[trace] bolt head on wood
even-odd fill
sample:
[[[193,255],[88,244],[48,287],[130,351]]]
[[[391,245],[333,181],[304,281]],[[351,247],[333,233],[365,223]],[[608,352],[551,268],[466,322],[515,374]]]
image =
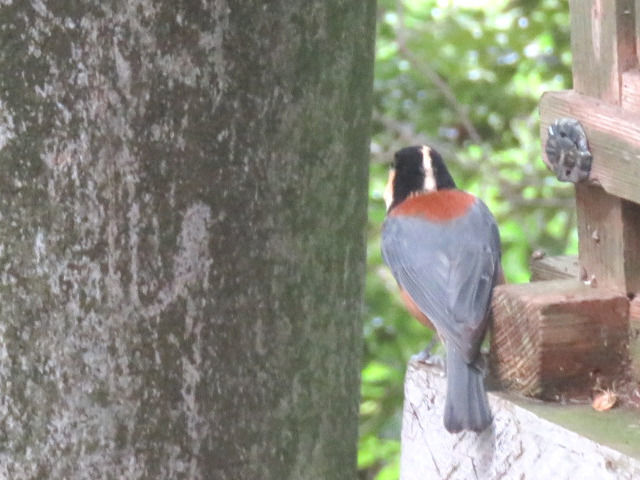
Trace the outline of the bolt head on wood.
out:
[[[624,376],[629,362],[628,355],[629,329],[628,315],[629,303],[626,296],[612,291],[590,287],[577,280],[554,280],[523,284],[501,285],[494,289],[492,305],[493,322],[491,340],[491,360],[492,372],[501,386],[527,395],[550,400],[557,400],[565,398],[582,398],[590,395],[598,380],[605,385]]]
[[[548,136],[545,146],[546,159],[545,164],[555,173],[558,180],[575,183],[588,179],[591,169],[592,155],[588,148],[587,137],[580,123],[576,120],[569,118],[559,118],[549,127]]]

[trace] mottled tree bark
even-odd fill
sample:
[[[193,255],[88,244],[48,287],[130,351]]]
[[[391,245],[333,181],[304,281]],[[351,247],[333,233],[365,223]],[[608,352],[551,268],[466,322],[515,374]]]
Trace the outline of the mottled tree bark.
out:
[[[265,1],[95,0],[57,2],[0,0],[0,478],[51,478],[352,479],[355,475],[361,302],[364,268],[368,133],[373,63],[374,1],[332,0]]]

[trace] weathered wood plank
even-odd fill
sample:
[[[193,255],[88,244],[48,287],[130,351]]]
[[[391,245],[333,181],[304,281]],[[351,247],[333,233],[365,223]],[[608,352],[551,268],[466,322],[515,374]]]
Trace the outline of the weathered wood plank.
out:
[[[614,288],[618,285],[625,285],[623,256],[624,252],[622,215],[621,211],[622,203],[619,198],[608,194],[596,185],[576,185],[576,198],[578,222],[579,252],[584,277],[592,281],[595,280],[599,286],[609,286]]]
[[[589,279],[595,278],[599,285],[616,289],[626,294],[640,291],[640,205],[617,198],[604,192],[600,187],[591,185],[576,185],[576,197],[578,212],[579,255],[584,275]]]
[[[563,279],[579,279],[580,270],[577,256],[545,256],[533,256],[530,261],[531,277],[530,281],[534,282],[539,281]]]
[[[623,73],[622,76],[622,88],[621,107],[625,110],[629,111],[640,112],[640,72],[637,68]]]
[[[529,395],[547,399],[588,396],[596,382],[596,376],[608,383],[623,376],[628,359],[628,346],[629,324],[628,319],[629,303],[626,296],[603,288],[592,288],[577,280],[555,280],[522,284],[501,285],[494,289],[492,308],[491,368],[500,384],[504,387]]]
[[[596,412],[587,405],[558,405],[502,394],[489,393],[489,400],[494,417],[493,426],[479,434],[472,433],[450,434],[443,427],[442,420],[446,390],[446,379],[441,369],[414,361],[410,361],[405,379],[405,397],[402,428],[401,480],[447,479],[454,480],[484,479],[571,480],[581,479],[628,480],[640,478],[640,450],[640,430],[634,427],[637,422],[636,413],[621,409],[605,412]]]
[[[637,64],[635,45],[634,0],[570,0],[573,84],[573,88],[578,92],[600,98],[608,103],[619,104],[621,95],[621,74]]]
[[[619,107],[607,104],[600,100],[571,91],[546,92],[540,100],[541,141],[544,146],[548,137],[548,127],[559,117],[570,117],[579,121],[585,130],[593,160],[590,179],[600,184],[610,194],[640,203],[640,113],[623,110]]]

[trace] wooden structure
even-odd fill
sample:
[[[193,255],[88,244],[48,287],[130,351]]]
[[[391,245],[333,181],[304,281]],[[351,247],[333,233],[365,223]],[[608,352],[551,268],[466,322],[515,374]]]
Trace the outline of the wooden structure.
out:
[[[628,372],[629,358],[630,327],[635,328],[635,316],[630,317],[630,303],[640,292],[640,61],[640,20],[640,0],[575,0],[570,3],[573,59],[573,90],[545,93],[540,102],[541,140],[545,145],[550,125],[560,118],[571,118],[579,121],[586,133],[593,161],[589,180],[575,185],[578,218],[579,258],[541,258],[534,261],[532,283],[524,285],[506,285],[497,288],[494,295],[494,320],[491,351],[493,371],[504,387],[542,398],[588,397],[596,385],[602,387],[624,380]]]

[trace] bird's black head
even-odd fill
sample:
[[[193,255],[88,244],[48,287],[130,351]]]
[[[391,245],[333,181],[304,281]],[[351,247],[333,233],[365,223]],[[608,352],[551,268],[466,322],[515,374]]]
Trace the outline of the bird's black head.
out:
[[[427,146],[414,146],[401,149],[396,153],[384,195],[388,211],[412,194],[431,191],[456,188],[456,184],[447,169],[442,158],[438,152]]]

